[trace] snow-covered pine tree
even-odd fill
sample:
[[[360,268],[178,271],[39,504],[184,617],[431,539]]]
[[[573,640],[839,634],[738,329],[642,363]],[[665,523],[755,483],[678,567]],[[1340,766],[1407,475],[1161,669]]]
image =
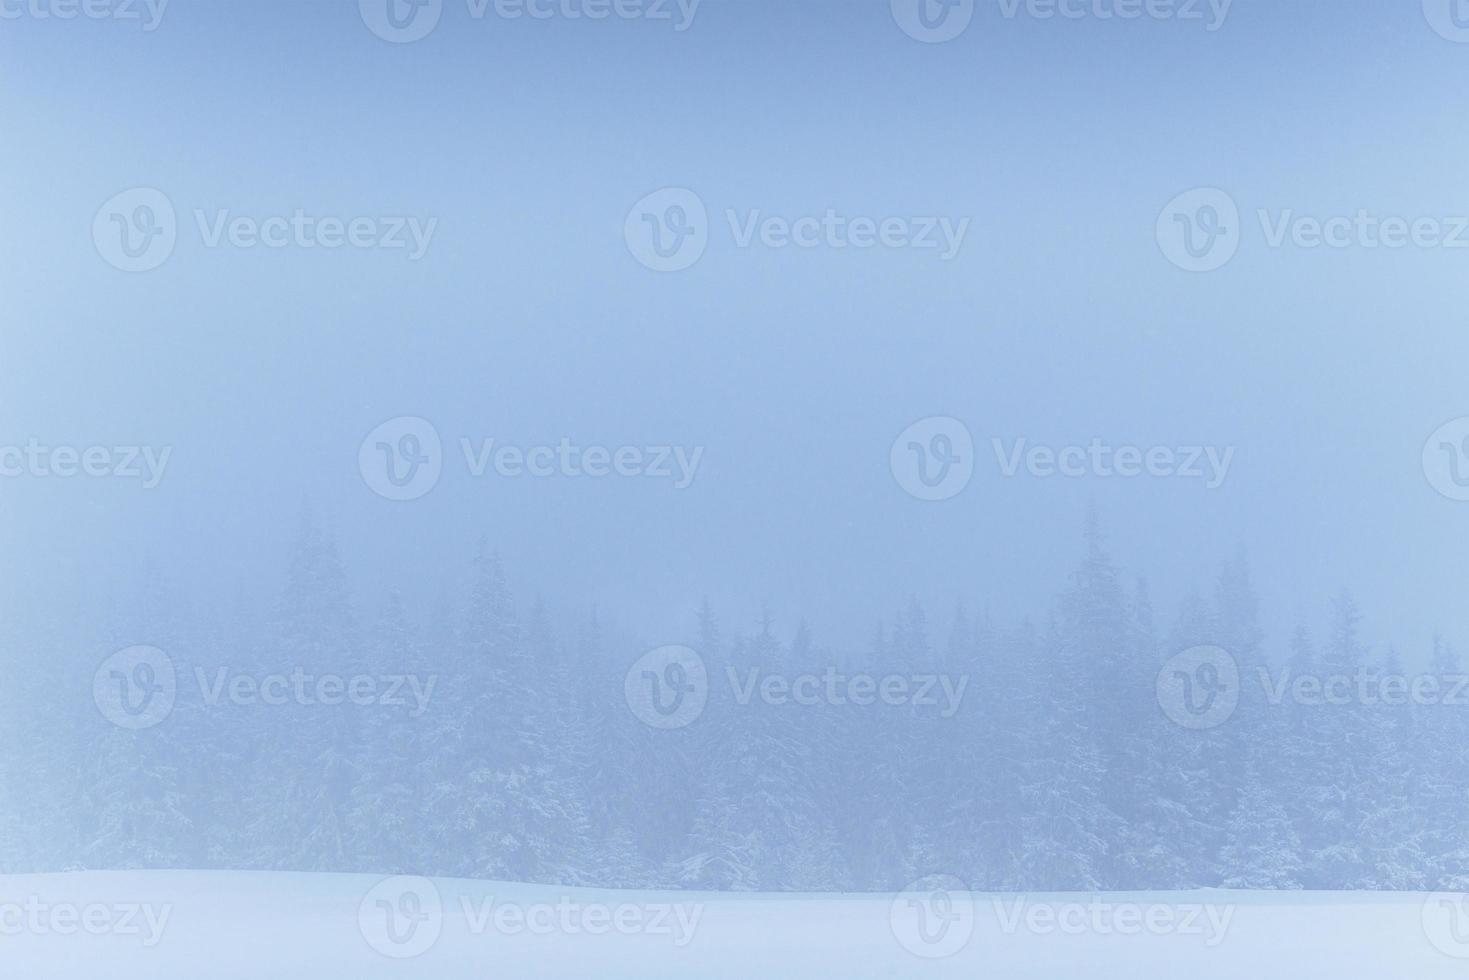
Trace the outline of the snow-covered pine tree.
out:
[[[417,686],[400,689],[401,704],[374,703],[361,712],[361,735],[352,764],[357,778],[352,788],[347,819],[347,845],[351,866],[358,871],[388,874],[422,874],[434,868],[438,858],[426,813],[427,767],[425,733],[434,723],[439,680],[433,676],[400,593],[389,593],[364,644],[366,671],[375,678],[412,677]],[[417,691],[427,697],[427,705],[416,704]]]
[[[816,780],[825,740],[817,721],[821,713],[817,705],[768,704],[758,694],[758,678],[770,672],[790,674],[787,653],[776,638],[768,614],[753,637],[736,647],[730,661],[743,685],[757,678],[753,696],[719,715],[705,743],[707,751],[688,858],[681,867],[682,883],[688,887],[783,890],[818,890],[836,888],[845,878],[833,827],[822,808]]]
[[[1230,817],[1220,863],[1224,871],[1222,888],[1255,890],[1299,889],[1301,885],[1301,843],[1284,808],[1275,797],[1273,791],[1251,764],[1234,812]]]

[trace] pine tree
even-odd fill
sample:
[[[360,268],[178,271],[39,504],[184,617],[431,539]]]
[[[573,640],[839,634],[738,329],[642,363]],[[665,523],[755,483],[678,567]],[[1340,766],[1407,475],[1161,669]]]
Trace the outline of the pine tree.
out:
[[[1395,650],[1391,649],[1374,674],[1375,702],[1361,713],[1365,728],[1361,733],[1365,764],[1361,769],[1362,817],[1357,831],[1368,868],[1359,880],[1347,882],[1347,887],[1366,889],[1421,890],[1426,881],[1428,861],[1423,849],[1427,828],[1414,799],[1414,790],[1421,783],[1420,762],[1412,752],[1414,712],[1404,696],[1403,703],[1388,703],[1382,696],[1381,678],[1403,678],[1403,667]]]
[[[1143,721],[1137,746],[1134,818],[1125,824],[1123,839],[1118,844],[1117,879],[1121,887],[1148,888],[1195,888],[1207,880],[1207,857],[1199,851],[1209,835],[1190,809],[1191,796],[1197,796],[1189,777],[1198,778],[1197,742],[1157,712]],[[1135,588],[1130,617],[1138,662],[1156,665],[1162,663],[1155,630],[1153,609],[1146,581],[1139,580]]]
[[[1058,606],[1049,642],[1057,707],[1042,740],[1048,746],[1047,766],[1066,774],[1071,792],[1040,782],[1037,797],[1053,819],[1053,845],[1062,840],[1077,848],[1074,888],[1115,887],[1127,862],[1117,853],[1124,823],[1140,819],[1134,803],[1140,798],[1138,760],[1141,754],[1137,736],[1152,703],[1153,672],[1138,660],[1119,572],[1106,551],[1096,510],[1088,511],[1082,560]]]
[[[94,715],[90,728],[94,735],[82,762],[85,774],[80,862],[86,866],[111,869],[172,868],[187,866],[193,829],[184,795],[179,763],[186,758],[191,743],[180,738],[180,720],[177,712],[155,727],[137,731],[120,728]],[[175,664],[187,664],[191,658],[191,645],[176,593],[151,567],[142,576],[138,592],[117,617],[118,628],[106,643],[113,650],[144,643],[160,648]]]
[[[1372,878],[1371,859],[1362,842],[1361,827],[1366,816],[1360,795],[1366,777],[1368,724],[1363,707],[1352,694],[1346,703],[1324,703],[1317,712],[1314,735],[1318,747],[1317,768],[1306,797],[1311,809],[1311,839],[1307,851],[1306,883],[1308,887],[1356,887]],[[1361,615],[1351,595],[1343,590],[1334,600],[1331,639],[1322,651],[1322,669],[1329,688],[1332,678],[1354,678],[1365,657],[1359,633]]]
[[[1251,765],[1248,771],[1238,804],[1229,821],[1221,863],[1225,871],[1222,886],[1226,888],[1257,890],[1297,889],[1301,888],[1301,843],[1286,812]]]
[[[848,747],[837,762],[838,783],[847,790],[831,815],[842,852],[846,854],[852,887],[860,891],[899,890],[905,886],[911,861],[908,810],[913,791],[911,771],[907,769],[916,751],[910,731],[896,712],[848,703],[834,706],[830,713],[838,744]],[[847,670],[880,676],[895,672],[901,646],[879,623],[870,650],[847,665]]]
[[[322,705],[309,690],[303,702],[276,707],[262,704],[231,707],[250,715],[264,750],[257,760],[254,803],[265,803],[257,813],[251,847],[260,857],[259,864],[293,870],[323,871],[349,866],[347,820],[358,775],[354,763],[361,757],[357,747],[359,717],[350,704]],[[354,624],[344,569],[333,538],[306,517],[291,556],[286,586],[276,613],[274,655],[260,666],[266,672],[318,679],[327,674],[346,678],[359,673]]]
[[[1421,761],[1420,778],[1415,788],[1415,812],[1421,815],[1424,828],[1423,846],[1427,856],[1427,889],[1449,891],[1469,891],[1469,789],[1464,774],[1469,772],[1469,721],[1463,704],[1424,705],[1415,712],[1419,720],[1412,754]],[[1463,684],[1463,669],[1456,651],[1440,636],[1434,636],[1430,670],[1445,692],[1451,692]]]
[[[758,695],[722,716],[708,744],[711,755],[701,785],[688,858],[680,864],[680,881],[688,887],[729,889],[818,890],[834,887],[843,877],[834,831],[821,809],[814,777],[819,765],[814,737],[820,730],[809,723],[815,706],[766,704]],[[753,638],[737,648],[732,662],[745,671],[783,672],[787,661],[766,614]]]
[[[438,679],[432,676],[401,596],[396,591],[388,596],[368,641],[367,668],[375,678],[411,677],[416,686],[398,696],[405,704],[372,704],[362,715],[362,740],[358,743],[352,769],[359,775],[351,793],[347,824],[350,864],[356,870],[387,874],[422,874],[434,866],[433,839],[425,814],[427,756],[424,741],[424,730],[433,723]],[[424,706],[412,699],[420,694],[428,698]]]

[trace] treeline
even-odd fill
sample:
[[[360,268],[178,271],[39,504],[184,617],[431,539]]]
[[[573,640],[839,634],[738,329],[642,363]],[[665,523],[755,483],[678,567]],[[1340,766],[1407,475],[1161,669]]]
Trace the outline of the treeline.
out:
[[[802,626],[782,636],[769,621],[725,633],[706,603],[688,645],[708,668],[707,705],[687,726],[665,730],[641,722],[624,697],[625,674],[645,649],[605,637],[593,616],[558,632],[541,603],[517,604],[498,559],[484,544],[467,564],[464,601],[421,624],[392,596],[366,617],[353,608],[340,555],[329,537],[308,523],[294,547],[279,604],[263,624],[212,620],[153,580],[79,659],[33,629],[8,629],[0,763],[0,870],[208,868],[425,874],[604,886],[736,890],[896,890],[927,874],[953,874],[977,890],[1169,889],[1208,886],[1273,889],[1444,889],[1469,887],[1469,707],[1448,703],[1274,703],[1256,677],[1260,667],[1297,676],[1402,674],[1394,655],[1368,656],[1351,599],[1343,596],[1319,642],[1302,628],[1277,653],[1268,649],[1244,560],[1229,561],[1210,594],[1191,597],[1165,625],[1157,622],[1144,585],[1123,579],[1094,524],[1085,533],[1079,565],[1046,623],[1002,626],[960,608],[946,637],[932,637],[924,609],[914,600],[861,653],[823,650]],[[92,702],[92,670],[113,650],[142,642],[166,651],[178,674],[176,704],[160,724],[136,732],[110,723]],[[1241,668],[1240,704],[1225,723],[1200,730],[1176,725],[1160,708],[1155,682],[1169,657],[1202,644],[1226,649]],[[431,690],[420,704],[401,687],[402,703],[239,703],[219,681],[222,666],[232,674],[382,679],[373,696],[407,675]],[[907,693],[940,676],[963,698],[854,701],[830,696],[831,676],[912,679]],[[748,678],[822,677],[818,698],[775,697]],[[1436,643],[1431,671],[1445,678],[1460,672],[1453,652]]]

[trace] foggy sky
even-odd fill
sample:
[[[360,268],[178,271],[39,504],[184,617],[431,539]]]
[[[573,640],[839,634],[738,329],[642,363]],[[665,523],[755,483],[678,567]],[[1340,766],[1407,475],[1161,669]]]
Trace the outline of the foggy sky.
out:
[[[1010,19],[985,0],[965,34],[939,45],[905,37],[883,0],[799,4],[706,0],[688,31],[649,21],[473,20],[452,0],[432,36],[403,46],[375,38],[352,3],[173,3],[156,31],[113,21],[0,20],[0,444],[172,446],[158,487],[120,478],[0,478],[0,598],[21,617],[68,615],[128,587],[146,561],[207,602],[279,590],[289,541],[305,506],[336,532],[360,602],[398,587],[425,609],[460,582],[481,532],[500,548],[518,592],[577,609],[598,605],[654,643],[685,638],[703,594],[737,627],[768,606],[787,631],[804,615],[825,644],[857,645],[913,592],[941,623],[959,598],[1004,620],[1044,615],[1079,555],[1083,514],[1095,502],[1120,565],[1148,578],[1165,621],[1190,586],[1204,590],[1238,547],[1249,553],[1274,649],[1296,622],[1322,623],[1331,593],[1350,587],[1365,611],[1367,638],[1415,654],[1437,628],[1464,642],[1469,506],[1435,492],[1419,460],[1430,433],[1469,411],[1463,293],[1469,250],[1269,247],[1256,212],[1445,218],[1469,213],[1464,108],[1469,48],[1436,35],[1415,3],[1237,0],[1219,31],[1184,22]],[[287,215],[299,208],[314,215],[437,218],[428,251],[206,248],[192,214]],[[851,215],[969,218],[956,258],[916,250],[737,247],[724,213]],[[469,476],[459,439],[516,444],[702,447],[696,479],[684,490],[658,479]],[[1232,446],[1228,479],[1004,477],[991,445]],[[1154,225],[1170,198],[1195,187],[1223,188],[1241,207],[1240,253],[1220,271],[1188,274],[1161,255]],[[160,269],[129,275],[99,257],[91,227],[102,202],[133,186],[161,189],[179,211],[179,244]],[[624,241],[624,220],[637,200],[663,187],[691,188],[709,208],[711,244],[692,269],[662,274],[641,266]],[[401,415],[427,418],[444,439],[443,477],[427,496],[402,503],[377,496],[359,474],[358,447],[374,426]],[[925,503],[905,492],[888,465],[892,441],[914,421],[935,415],[963,419],[976,443],[974,478],[951,500]]]

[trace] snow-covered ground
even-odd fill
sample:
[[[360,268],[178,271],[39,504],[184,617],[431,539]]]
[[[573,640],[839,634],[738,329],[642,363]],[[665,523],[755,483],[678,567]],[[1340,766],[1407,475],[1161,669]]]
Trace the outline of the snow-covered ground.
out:
[[[1257,980],[1460,978],[1469,977],[1469,905],[1458,897],[1415,894],[1201,892],[1132,894],[971,895],[939,879],[899,896],[745,895],[611,891],[455,880],[393,879],[360,875],[187,872],[85,873],[0,877],[0,976],[68,980],[209,980],[430,977],[440,980],[507,978],[896,978],[1162,978]]]

